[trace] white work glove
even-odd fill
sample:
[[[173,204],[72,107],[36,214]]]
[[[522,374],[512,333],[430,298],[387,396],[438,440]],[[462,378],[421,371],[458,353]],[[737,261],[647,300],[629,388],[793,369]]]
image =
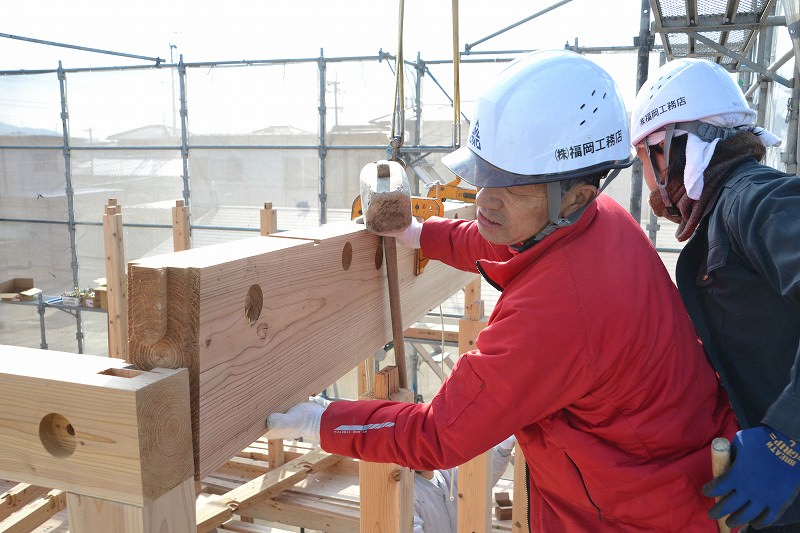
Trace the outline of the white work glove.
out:
[[[376,234],[387,237],[394,237],[397,241],[399,243],[408,248],[415,249],[420,248],[420,238],[423,222],[417,220],[417,218],[412,216],[412,222],[408,227],[403,230],[398,232],[376,233]]]
[[[297,404],[289,409],[286,413],[272,413],[267,418],[267,431],[265,435],[268,439],[284,439],[295,440],[299,439],[319,443],[320,439],[320,424],[322,414],[330,402],[326,399],[319,396],[311,396],[308,401]]]

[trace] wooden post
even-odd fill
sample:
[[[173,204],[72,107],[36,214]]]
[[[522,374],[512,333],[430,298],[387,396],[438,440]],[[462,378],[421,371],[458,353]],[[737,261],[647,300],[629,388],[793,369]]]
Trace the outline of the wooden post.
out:
[[[272,210],[272,204],[269,202],[265,202],[263,207],[260,212],[260,232],[262,236],[266,236],[277,231],[277,212]],[[271,468],[281,465],[285,462],[284,453],[283,440],[277,439],[268,439],[269,453],[269,463]]]
[[[464,288],[464,318],[471,321],[481,321],[484,317],[484,304],[481,298],[481,278],[477,277]]]
[[[261,235],[264,236],[278,232],[277,231],[277,212],[272,209],[272,204],[268,202],[265,202],[263,207],[260,212],[260,223]]]
[[[123,229],[121,209],[115,198],[110,198],[105,208],[103,219],[106,276],[107,282],[108,354],[111,357],[127,359],[127,289]]]
[[[183,200],[176,200],[176,204],[172,209],[173,241],[173,248],[175,252],[186,250],[190,248],[190,231],[189,210],[185,205]]]
[[[195,501],[192,458],[188,373],[185,369],[145,372],[133,369],[122,360],[0,345],[0,383],[0,441],[4,444],[0,458],[0,477],[66,491],[70,533],[145,533],[149,532],[184,533],[195,529]]]
[[[69,529],[69,533],[95,533],[99,532],[118,533],[182,533],[196,530],[195,513],[195,491],[193,478],[189,478],[168,492],[142,506],[124,504],[72,493],[67,493],[67,504]]]
[[[493,488],[489,486],[492,475],[491,450],[466,462],[458,467],[458,533],[467,533],[487,531],[491,531],[491,493]],[[475,342],[479,333],[486,325],[486,321],[482,319],[483,309],[483,303],[480,297],[480,278],[478,277],[465,287],[465,317],[459,321],[459,353],[463,354],[476,348]]]
[[[414,474],[412,470],[393,463],[375,463],[359,461],[360,498],[360,533],[373,533],[379,531],[385,533],[405,533],[413,531],[413,496]],[[372,399],[387,399],[395,401],[413,402],[413,391],[399,388],[400,378],[397,366],[388,366],[376,374]]]
[[[516,442],[515,447],[513,496],[512,509],[512,533],[529,533],[528,518],[528,512],[527,475],[526,461],[519,444]]]

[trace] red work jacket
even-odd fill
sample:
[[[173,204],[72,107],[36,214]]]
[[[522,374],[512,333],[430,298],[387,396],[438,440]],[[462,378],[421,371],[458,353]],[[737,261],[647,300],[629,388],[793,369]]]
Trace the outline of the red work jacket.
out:
[[[678,293],[655,249],[628,213],[614,201],[601,195],[572,226],[559,229],[523,253],[489,243],[480,236],[476,222],[428,218],[420,238],[424,255],[464,270],[481,271],[502,292],[485,328],[477,338],[477,349],[463,354],[432,401],[420,405],[381,401],[335,402],[322,414],[321,445],[326,451],[378,462],[387,461],[425,470],[454,467],[487,450],[511,434],[516,435],[529,469],[529,518],[532,532],[717,532],[717,526],[705,513],[713,502],[701,494],[701,486],[711,478],[709,443],[716,436],[732,437],[737,428],[727,400],[703,352]]]

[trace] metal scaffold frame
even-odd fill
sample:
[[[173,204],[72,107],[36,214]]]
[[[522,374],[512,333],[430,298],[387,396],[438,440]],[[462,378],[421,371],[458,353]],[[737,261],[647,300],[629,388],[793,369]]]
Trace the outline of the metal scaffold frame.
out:
[[[182,53],[177,63],[166,63],[163,59],[67,45],[0,33],[3,38],[21,39],[40,43],[145,60],[151,63],[133,66],[65,68],[60,63],[56,69],[29,71],[0,71],[0,76],[17,76],[55,74],[60,86],[62,145],[42,146],[0,146],[0,149],[61,150],[63,154],[67,215],[67,221],[6,217],[0,218],[0,223],[65,224],[69,233],[72,282],[77,287],[79,276],[78,255],[75,234],[79,225],[98,226],[100,222],[79,221],[74,213],[71,160],[73,154],[80,151],[145,150],[179,151],[182,163],[183,200],[191,216],[192,199],[190,173],[191,152],[226,149],[255,150],[315,150],[318,156],[318,224],[328,223],[328,201],[326,156],[332,151],[361,150],[386,151],[387,145],[356,145],[328,144],[327,139],[328,87],[327,72],[329,64],[351,62],[385,62],[390,69],[399,57],[380,50],[378,54],[346,57],[326,57],[322,48],[318,57],[233,61],[185,62]],[[782,157],[788,172],[797,172],[797,157],[799,144],[797,103],[800,99],[797,77],[798,67],[798,9],[791,0],[754,0],[755,9],[743,8],[740,2],[730,0],[724,13],[709,13],[707,4],[698,0],[686,1],[684,13],[666,13],[660,0],[642,0],[639,32],[630,47],[581,47],[577,39],[564,47],[585,54],[636,53],[638,58],[636,77],[638,89],[646,80],[651,53],[660,51],[663,61],[687,55],[705,57],[718,62],[739,75],[747,97],[758,111],[759,124],[763,123],[771,84],[778,83],[791,88],[792,92],[788,115],[788,137]],[[188,122],[191,104],[186,92],[187,71],[195,69],[248,67],[262,65],[286,65],[315,62],[318,69],[318,143],[297,145],[226,145],[198,144],[190,141]],[[108,70],[146,70],[169,69],[176,73],[179,90],[180,145],[110,146],[76,145],[70,144],[69,105],[66,88],[70,74]],[[460,110],[460,96],[457,84],[452,94],[436,79],[429,66],[441,64],[490,63],[504,62],[527,50],[479,51],[476,47],[505,32],[569,2],[562,0],[514,24],[468,44],[450,60],[424,60],[419,52],[413,61],[401,60],[414,74],[414,136],[398,151],[412,172],[426,155],[449,152],[460,145],[460,121],[469,119]],[[427,76],[455,108],[453,142],[449,145],[421,145],[420,126],[423,119],[422,80]],[[635,218],[641,219],[641,168],[637,161],[632,170],[632,189],[629,210]],[[794,48],[775,60],[775,29],[782,26],[789,28]],[[251,231],[258,228],[210,226],[190,223],[189,229]],[[794,57],[795,76],[789,80],[775,72]],[[83,330],[80,310],[75,314],[79,354],[83,352]],[[654,244],[658,225],[652,213],[648,229]],[[127,227],[166,228],[165,224],[126,224]],[[785,15],[774,15],[780,1]],[[743,31],[746,37],[738,40],[730,36]],[[655,45],[655,33],[660,35],[663,46]],[[418,178],[412,186],[417,193],[421,184]],[[683,38],[687,39],[687,47],[675,45]],[[454,9],[454,23],[458,13]]]

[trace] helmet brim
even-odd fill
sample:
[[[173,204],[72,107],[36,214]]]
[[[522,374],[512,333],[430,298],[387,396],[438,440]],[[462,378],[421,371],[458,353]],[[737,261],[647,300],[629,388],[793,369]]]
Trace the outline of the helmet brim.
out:
[[[528,175],[518,174],[506,171],[488,162],[479,156],[467,146],[465,146],[443,156],[441,162],[456,175],[468,183],[478,188],[509,187],[523,185],[561,181],[599,173],[611,169],[628,167],[632,164],[634,155],[632,149],[628,158],[623,160],[602,162],[595,165],[561,173],[550,174]]]

